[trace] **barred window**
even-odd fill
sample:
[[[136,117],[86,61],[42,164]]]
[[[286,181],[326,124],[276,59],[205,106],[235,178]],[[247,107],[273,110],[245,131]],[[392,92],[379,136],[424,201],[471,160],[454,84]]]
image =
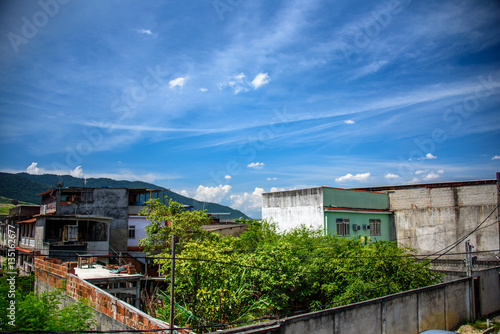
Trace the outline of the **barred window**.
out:
[[[370,228],[370,235],[381,235],[381,220],[379,219],[371,219],[369,220]]]
[[[128,234],[128,239],[135,239],[135,227],[136,226],[132,225],[130,227],[129,225]]]
[[[349,223],[349,219],[345,219],[339,218],[340,219],[336,219],[336,225],[337,235],[342,236],[348,236],[350,233]]]

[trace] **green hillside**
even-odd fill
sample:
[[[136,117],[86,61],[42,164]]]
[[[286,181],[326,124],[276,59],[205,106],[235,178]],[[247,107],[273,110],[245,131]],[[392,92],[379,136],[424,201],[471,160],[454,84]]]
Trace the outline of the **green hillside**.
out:
[[[64,181],[64,187],[84,187],[84,179],[75,177],[68,175],[56,175],[50,174],[36,175],[25,173],[12,174],[10,173],[0,173],[0,195],[9,199],[15,199],[19,201],[37,204],[40,204],[40,197],[36,195],[52,188],[56,188],[56,181]],[[250,218],[242,212],[220,204],[197,201],[197,200],[180,195],[165,188],[149,183],[138,181],[114,180],[106,178],[90,178],[85,180],[85,186],[91,188],[99,188],[103,187],[118,188],[135,188],[156,189],[164,191],[164,195],[184,205],[192,206],[197,210],[204,210],[208,213],[230,213],[220,217],[223,218]]]
[[[8,215],[9,213],[9,209],[15,206],[15,205],[12,204],[13,200],[13,199],[0,196],[0,215]],[[32,205],[34,203],[29,203],[20,201],[18,204],[28,205]]]

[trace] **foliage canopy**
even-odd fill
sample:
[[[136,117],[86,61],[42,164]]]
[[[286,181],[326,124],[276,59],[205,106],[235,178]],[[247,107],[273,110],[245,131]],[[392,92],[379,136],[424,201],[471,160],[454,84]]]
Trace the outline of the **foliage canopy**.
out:
[[[393,242],[371,242],[367,240],[326,235],[322,230],[301,226],[285,232],[280,232],[275,223],[248,221],[248,229],[240,237],[200,234],[195,238],[183,238],[182,250],[176,257],[175,287],[176,311],[176,324],[183,325],[188,323],[192,326],[212,326],[232,324],[270,316],[293,314],[297,312],[318,310],[362,301],[433,284],[440,281],[440,276],[430,271],[428,264],[416,261],[410,249],[400,248]],[[164,247],[156,261],[166,273],[170,271],[170,255]],[[156,315],[168,321],[168,305],[156,311]],[[153,240],[150,232],[160,233],[153,221],[153,227],[148,229],[148,240]],[[167,302],[169,295],[163,294]]]
[[[20,276],[14,275],[6,275],[0,277],[0,315],[0,330],[5,331],[67,331],[90,330],[95,323],[93,319],[93,310],[82,300],[68,305],[61,308],[61,303],[62,293],[58,291],[51,292],[38,295],[31,291],[33,281],[33,277]]]

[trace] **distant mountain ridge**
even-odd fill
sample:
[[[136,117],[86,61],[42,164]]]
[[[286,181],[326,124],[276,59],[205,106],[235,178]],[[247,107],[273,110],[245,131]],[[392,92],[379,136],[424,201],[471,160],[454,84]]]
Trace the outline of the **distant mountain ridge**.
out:
[[[56,188],[56,181],[64,181],[64,187],[83,187],[85,181],[85,186],[91,188],[99,188],[103,187],[118,188],[134,188],[155,189],[162,190],[166,196],[184,205],[193,206],[195,210],[204,210],[208,213],[230,213],[220,217],[229,219],[244,218],[250,218],[242,212],[220,204],[200,201],[175,193],[166,188],[149,183],[140,181],[115,180],[107,178],[90,178],[85,180],[68,175],[57,175],[49,174],[37,175],[25,173],[18,173],[16,174],[0,172],[0,196],[14,199],[25,202],[36,204],[40,204],[40,197],[36,195],[50,189]]]

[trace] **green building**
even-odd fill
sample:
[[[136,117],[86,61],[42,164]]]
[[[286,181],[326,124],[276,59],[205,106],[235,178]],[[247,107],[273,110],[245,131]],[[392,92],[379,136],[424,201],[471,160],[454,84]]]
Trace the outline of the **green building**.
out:
[[[277,222],[280,228],[285,230],[303,224],[317,228],[324,228],[325,232],[347,237],[368,237],[372,240],[395,240],[395,234],[392,225],[392,212],[389,208],[389,201],[387,193],[354,190],[326,187],[266,193],[263,194],[262,218]]]

